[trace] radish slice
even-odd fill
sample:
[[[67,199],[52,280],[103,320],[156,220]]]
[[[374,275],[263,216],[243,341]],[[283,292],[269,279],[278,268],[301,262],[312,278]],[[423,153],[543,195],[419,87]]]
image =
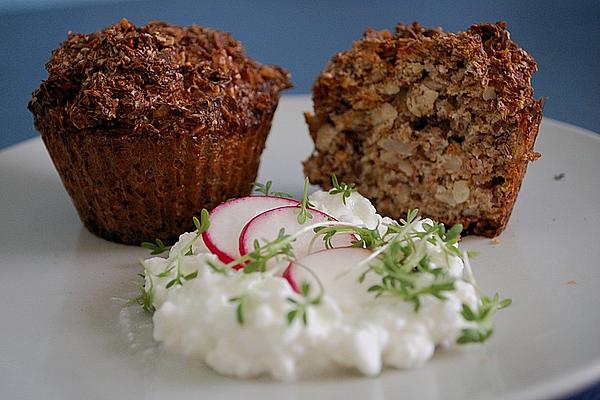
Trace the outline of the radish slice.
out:
[[[240,257],[238,246],[240,234],[247,222],[257,215],[271,209],[283,206],[290,206],[299,204],[296,200],[278,197],[266,196],[249,196],[230,200],[221,204],[212,210],[210,214],[210,226],[208,230],[202,234],[203,240],[209,250],[218,257],[221,262],[228,263]]]
[[[371,250],[360,248],[349,247],[329,249],[308,255],[289,264],[283,275],[295,291],[299,292],[303,283],[307,281],[310,285],[312,297],[318,294],[319,285],[315,277],[315,274],[323,286],[325,293],[331,298],[344,310],[350,309],[373,299],[373,294],[367,292],[368,288],[377,283],[378,279],[377,275],[373,273],[368,273],[363,283],[359,283],[359,278],[369,267],[365,265],[357,265],[371,254]]]
[[[303,224],[299,224],[297,220],[297,216],[300,209],[298,206],[284,206],[263,212],[255,217],[247,223],[239,237],[239,254],[244,255],[253,251],[255,239],[262,245],[267,241],[271,241],[277,238],[278,234],[282,228],[285,229],[285,233],[291,235],[312,224],[332,220],[336,221],[336,219],[318,210],[313,209],[309,210],[313,217]],[[295,257],[298,259],[316,251],[324,250],[326,248],[325,243],[320,237],[315,239],[311,248],[309,249],[310,242],[314,238],[315,234],[312,230],[300,236],[291,243]],[[351,234],[341,234],[333,236],[332,241],[332,247],[346,247],[351,246],[356,237]]]

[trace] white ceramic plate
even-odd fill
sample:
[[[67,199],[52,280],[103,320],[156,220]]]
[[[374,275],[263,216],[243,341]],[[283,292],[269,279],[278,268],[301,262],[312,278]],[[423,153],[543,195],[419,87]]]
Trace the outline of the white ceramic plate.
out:
[[[547,119],[543,123],[536,148],[543,153],[543,159],[531,164],[509,226],[496,244],[485,238],[467,238],[465,247],[482,252],[473,264],[481,287],[491,295],[496,291],[513,299],[513,306],[498,316],[496,334],[487,344],[438,353],[428,365],[413,371],[387,370],[378,378],[365,378],[357,375],[331,376],[316,380],[285,384],[261,380],[242,381],[218,376],[199,363],[185,361],[175,357],[159,357],[160,350],[151,342],[151,319],[133,307],[123,307],[124,299],[134,294],[138,258],[148,254],[142,249],[107,242],[88,233],[81,225],[40,140],[34,139],[0,152],[0,399],[208,398],[213,399],[351,398],[362,399],[514,399],[558,397],[600,379],[600,162],[600,136]],[[282,100],[262,163],[260,180],[272,179],[279,190],[297,193],[303,179],[300,163],[313,149],[301,113],[311,107],[308,97],[287,97]]]

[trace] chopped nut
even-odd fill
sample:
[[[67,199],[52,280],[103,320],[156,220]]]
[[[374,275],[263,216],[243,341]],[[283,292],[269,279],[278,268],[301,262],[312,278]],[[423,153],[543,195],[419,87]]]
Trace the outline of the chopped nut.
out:
[[[434,195],[434,198],[438,201],[445,203],[453,207],[456,203],[453,195],[452,192],[440,186]]]
[[[399,92],[400,88],[396,83],[392,82],[386,82],[381,89],[381,93],[385,94],[386,95],[393,95]]]
[[[444,89],[444,85],[442,83],[434,81],[431,77],[426,77],[422,82],[423,85],[428,88],[436,91]]]
[[[433,106],[440,93],[430,89],[423,84],[417,86],[413,86],[409,91],[406,101],[406,105],[411,113],[419,117],[430,115],[433,110]]]
[[[398,160],[397,165],[396,163],[397,168],[401,171],[408,177],[412,177],[412,176],[414,172],[413,167],[408,161],[404,160]]]
[[[434,197],[437,200],[445,203],[452,206],[465,202],[469,198],[470,190],[467,181],[461,180],[453,183],[451,190],[443,187],[442,186],[438,187],[437,191]]]
[[[398,114],[397,110],[389,103],[383,103],[382,105],[374,109],[370,115],[371,119],[371,123],[375,126],[380,125],[392,125],[395,119],[397,118]]]
[[[420,75],[425,68],[425,66],[421,63],[407,63],[404,67],[404,69],[414,75]]]
[[[326,150],[332,141],[336,137],[337,132],[333,126],[329,124],[324,124],[318,129],[316,136],[315,145],[318,150]]]
[[[393,153],[397,153],[397,155],[404,157],[410,157],[413,153],[413,145],[407,142],[403,142],[390,138],[383,138],[378,142],[379,147]]]
[[[444,166],[448,172],[458,172],[460,169],[462,165],[462,158],[458,156],[454,155],[446,155],[445,158]]]
[[[467,181],[462,180],[454,182],[453,189],[452,191],[455,203],[458,204],[465,202],[469,198],[470,192],[469,186]]]
[[[342,114],[336,115],[331,115],[330,118],[333,122],[337,131],[353,130],[352,131],[370,126],[364,112],[351,110]]]

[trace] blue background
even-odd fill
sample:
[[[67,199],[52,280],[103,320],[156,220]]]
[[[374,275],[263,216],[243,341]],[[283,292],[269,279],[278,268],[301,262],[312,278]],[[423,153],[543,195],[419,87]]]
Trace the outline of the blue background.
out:
[[[126,17],[136,24],[143,24],[152,19],[161,19],[174,24],[187,25],[195,23],[228,31],[244,43],[249,55],[262,62],[283,65],[291,71],[295,87],[286,93],[309,93],[313,80],[335,52],[348,48],[354,39],[358,39],[366,27],[393,29],[396,22],[418,21],[427,26],[440,26],[449,31],[465,30],[471,23],[507,20],[513,38],[538,61],[539,69],[533,80],[536,96],[546,98],[545,115],[600,133],[600,1],[530,1],[520,0],[471,2],[459,0],[449,2],[376,0],[368,1],[242,1],[228,0],[215,2],[184,0],[164,1],[34,0],[0,1],[0,149],[36,135],[31,116],[26,107],[32,92],[46,76],[44,65],[53,49],[65,39],[67,31],[91,32]],[[600,399],[600,385],[579,395],[577,399]]]

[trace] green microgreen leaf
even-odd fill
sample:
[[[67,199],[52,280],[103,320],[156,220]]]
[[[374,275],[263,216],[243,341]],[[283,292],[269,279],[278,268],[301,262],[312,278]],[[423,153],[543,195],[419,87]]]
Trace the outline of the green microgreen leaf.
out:
[[[308,187],[310,183],[308,177],[305,177],[304,183],[303,194],[299,207],[300,208],[297,216],[297,220],[299,224],[303,225],[308,220],[313,218],[312,214],[310,213],[309,208],[314,207],[314,205],[309,201],[308,196]]]
[[[229,302],[237,304],[236,309],[236,319],[239,324],[242,325],[245,323],[245,317],[246,299],[246,295],[242,295],[240,296],[233,297],[229,299]]]
[[[139,275],[145,280],[138,286],[139,292],[138,296],[133,300],[141,306],[144,311],[149,312],[154,312],[155,308],[153,304],[154,296],[154,283],[152,277],[147,269],[146,265],[143,260],[139,260],[144,269],[144,274]],[[146,275],[148,278],[148,289],[146,289]]]
[[[468,321],[474,321],[476,317],[475,318],[475,314],[473,311],[467,304],[463,304],[462,307],[462,313],[461,313],[464,319]]]
[[[175,267],[175,265],[173,265],[169,267],[162,272],[157,275],[158,278],[163,278],[168,276]]]
[[[475,251],[467,251],[467,256],[471,259],[478,257],[480,254],[479,252]]]
[[[458,239],[461,232],[462,232],[463,228],[461,224],[455,224],[451,229],[446,232],[444,239],[446,241],[451,241],[456,240]]]
[[[196,228],[197,232],[198,236],[206,231],[207,231],[210,226],[209,214],[208,210],[204,209],[203,208],[200,215],[200,219],[194,216],[193,218],[193,222]]]
[[[142,247],[147,249],[151,251],[150,255],[156,255],[161,254],[169,250],[170,247],[165,245],[162,240],[158,239],[155,239],[155,243],[147,242],[143,242],[141,245]]]
[[[506,308],[512,305],[512,299],[508,298],[506,299],[504,299],[500,302],[498,307],[497,310],[501,310]]]
[[[266,241],[262,246],[258,240],[253,241],[253,250],[245,255],[224,265],[224,268],[230,268],[239,266],[243,266],[243,273],[265,272],[269,261],[276,258],[281,258],[289,260],[293,260],[295,257],[293,252],[293,248],[291,244],[296,238],[285,233],[285,229],[281,228],[278,233],[278,237],[271,241]]]
[[[212,261],[208,260],[206,262],[209,267],[215,272],[224,275],[228,275],[230,271],[231,270],[227,268]]]
[[[260,263],[255,261],[255,262],[248,263],[243,269],[244,273],[251,273],[256,271],[259,269]],[[266,271],[266,268],[265,269]]]
[[[184,279],[187,281],[191,280],[196,278],[198,274],[198,270],[197,270],[193,272],[184,276]]]
[[[175,284],[179,282],[179,280],[177,279],[173,279],[171,280],[167,283],[166,288],[168,289],[175,285]]]
[[[287,313],[287,321],[291,326],[291,324],[297,316],[298,312],[297,308]]]
[[[292,308],[286,315],[288,325],[291,325],[298,318],[305,327],[309,324],[308,313],[309,307],[321,305],[321,301],[322,293],[314,297],[310,297],[311,287],[308,282],[304,281],[301,285],[299,295],[302,299],[295,299],[291,297],[287,298],[287,301],[291,304]]]
[[[406,223],[409,224],[413,222],[417,217],[419,213],[419,209],[409,209],[407,213]]]
[[[358,190],[354,183],[350,184],[347,184],[343,182],[340,184],[335,174],[331,175],[332,183],[333,188],[329,190],[329,194],[333,195],[340,194],[342,195],[342,201],[345,206],[346,204],[346,199],[350,197],[352,193]]]
[[[497,293],[492,297],[482,296],[480,305],[476,311],[467,305],[463,303],[461,314],[465,321],[473,323],[475,327],[466,328],[462,330],[461,336],[457,339],[457,343],[461,344],[476,343],[482,343],[488,340],[493,335],[493,320],[495,315],[498,311],[509,307],[512,303],[512,299],[503,299],[502,301]]]
[[[286,192],[281,192],[271,191],[272,181],[269,180],[264,184],[258,182],[254,182],[253,187],[254,187],[254,191],[261,193],[265,196],[270,196],[288,198],[292,198],[293,196]]]
[[[309,293],[310,289],[310,284],[307,282],[303,282],[301,286],[301,290],[300,292],[303,297],[307,297]]]

